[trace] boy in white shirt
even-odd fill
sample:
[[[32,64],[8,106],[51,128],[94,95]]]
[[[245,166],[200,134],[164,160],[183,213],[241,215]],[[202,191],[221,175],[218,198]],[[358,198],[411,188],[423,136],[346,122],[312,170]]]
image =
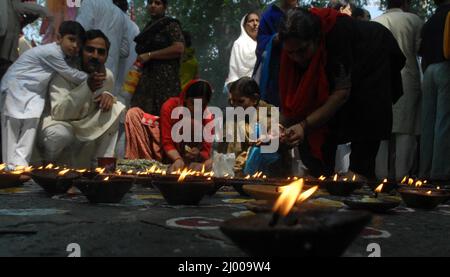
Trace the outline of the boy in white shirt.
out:
[[[57,42],[36,47],[27,51],[9,68],[2,80],[0,89],[3,106],[1,117],[2,141],[2,147],[3,161],[11,167],[29,165],[36,137],[36,132],[44,108],[49,82],[56,73],[76,84],[80,84],[87,79],[87,74],[68,65],[78,56],[85,38],[85,29],[76,21],[66,21],[61,24]]]

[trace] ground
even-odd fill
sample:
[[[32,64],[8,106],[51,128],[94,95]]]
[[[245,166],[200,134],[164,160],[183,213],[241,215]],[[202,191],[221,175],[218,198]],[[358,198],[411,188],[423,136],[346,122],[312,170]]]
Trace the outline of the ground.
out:
[[[240,196],[234,191],[220,191],[213,197],[206,196],[199,206],[168,206],[156,189],[134,186],[120,204],[90,204],[82,194],[48,197],[36,183],[30,182],[20,188],[0,190],[0,256],[68,256],[73,252],[67,251],[67,246],[72,243],[78,243],[83,257],[106,256],[186,257],[240,257],[246,255],[217,228],[221,221],[249,213],[244,203],[252,199]],[[400,207],[393,213],[386,215],[375,215],[372,221],[359,237],[348,248],[343,256],[359,256],[366,257],[372,254],[367,245],[375,242],[380,246],[381,256],[450,256],[450,243],[447,236],[450,225],[450,206],[442,205],[432,211],[423,211]],[[340,199],[318,194],[316,198]]]

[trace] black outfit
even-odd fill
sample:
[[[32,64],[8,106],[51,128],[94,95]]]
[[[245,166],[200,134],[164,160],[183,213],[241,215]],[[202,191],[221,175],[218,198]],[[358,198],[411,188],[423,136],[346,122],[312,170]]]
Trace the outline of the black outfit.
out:
[[[315,173],[328,174],[333,173],[335,160],[335,153],[337,145],[352,142],[352,153],[350,157],[350,170],[370,178],[375,178],[375,160],[381,140],[389,139],[392,131],[392,104],[396,102],[402,94],[401,70],[406,60],[395,39],[389,30],[377,22],[367,22],[355,20],[349,17],[338,17],[335,25],[326,37],[327,61],[326,69],[331,92],[335,90],[340,82],[339,77],[343,68],[351,74],[351,90],[349,99],[328,124],[331,131],[323,148],[324,163],[320,169],[320,162],[307,155],[307,147],[304,143],[300,148],[300,153],[306,165]]]
[[[439,63],[446,61],[443,50],[444,40],[443,33],[444,35],[445,21],[447,16],[450,11],[450,4],[440,6],[436,9],[435,13],[427,22],[423,27],[421,35],[422,39],[421,46],[420,45],[419,55],[422,56],[422,68],[424,73],[428,65]]]
[[[151,60],[144,65],[142,76],[137,86],[136,91],[131,100],[131,107],[139,107],[146,113],[155,115],[159,115],[163,103],[171,97],[178,96],[181,90],[180,77],[180,58],[164,60]],[[179,42],[184,43],[181,25],[178,20],[168,17],[165,17],[150,21],[142,32],[135,38],[136,46],[136,52],[138,55],[166,48],[170,46],[175,42]]]

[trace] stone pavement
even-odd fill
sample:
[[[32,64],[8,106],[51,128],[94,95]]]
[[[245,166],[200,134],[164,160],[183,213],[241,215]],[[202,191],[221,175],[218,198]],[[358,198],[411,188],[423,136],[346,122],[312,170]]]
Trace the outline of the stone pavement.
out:
[[[81,249],[81,256],[87,257],[98,256],[191,257],[240,257],[246,255],[221,233],[217,226],[223,221],[231,218],[251,214],[244,204],[252,199],[240,196],[235,191],[220,191],[213,197],[206,196],[199,206],[168,206],[156,189],[134,186],[120,204],[89,204],[86,198],[80,194],[49,197],[32,181],[22,187],[0,190],[0,256],[68,256],[67,246],[72,243],[77,243]],[[401,206],[391,214],[374,216],[372,222],[347,250],[344,256],[352,256],[367,257],[372,253],[367,250],[369,244],[376,243],[381,246],[381,256],[450,256],[450,242],[448,235],[450,228],[450,205],[442,205],[432,211],[418,211]],[[314,200],[345,209],[339,198],[318,194]]]

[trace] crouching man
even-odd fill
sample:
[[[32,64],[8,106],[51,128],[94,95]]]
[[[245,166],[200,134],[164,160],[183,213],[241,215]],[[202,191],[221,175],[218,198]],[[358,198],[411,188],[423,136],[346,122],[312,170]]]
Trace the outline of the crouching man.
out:
[[[38,136],[38,146],[43,160],[66,164],[73,167],[93,167],[97,157],[113,157],[116,145],[118,134],[119,118],[125,107],[110,93],[114,88],[114,76],[104,65],[107,59],[110,43],[107,37],[99,30],[91,30],[86,33],[86,41],[82,51],[81,64],[81,69],[89,74],[88,80],[78,86],[71,83],[59,75],[55,75],[49,85],[49,95]]]

